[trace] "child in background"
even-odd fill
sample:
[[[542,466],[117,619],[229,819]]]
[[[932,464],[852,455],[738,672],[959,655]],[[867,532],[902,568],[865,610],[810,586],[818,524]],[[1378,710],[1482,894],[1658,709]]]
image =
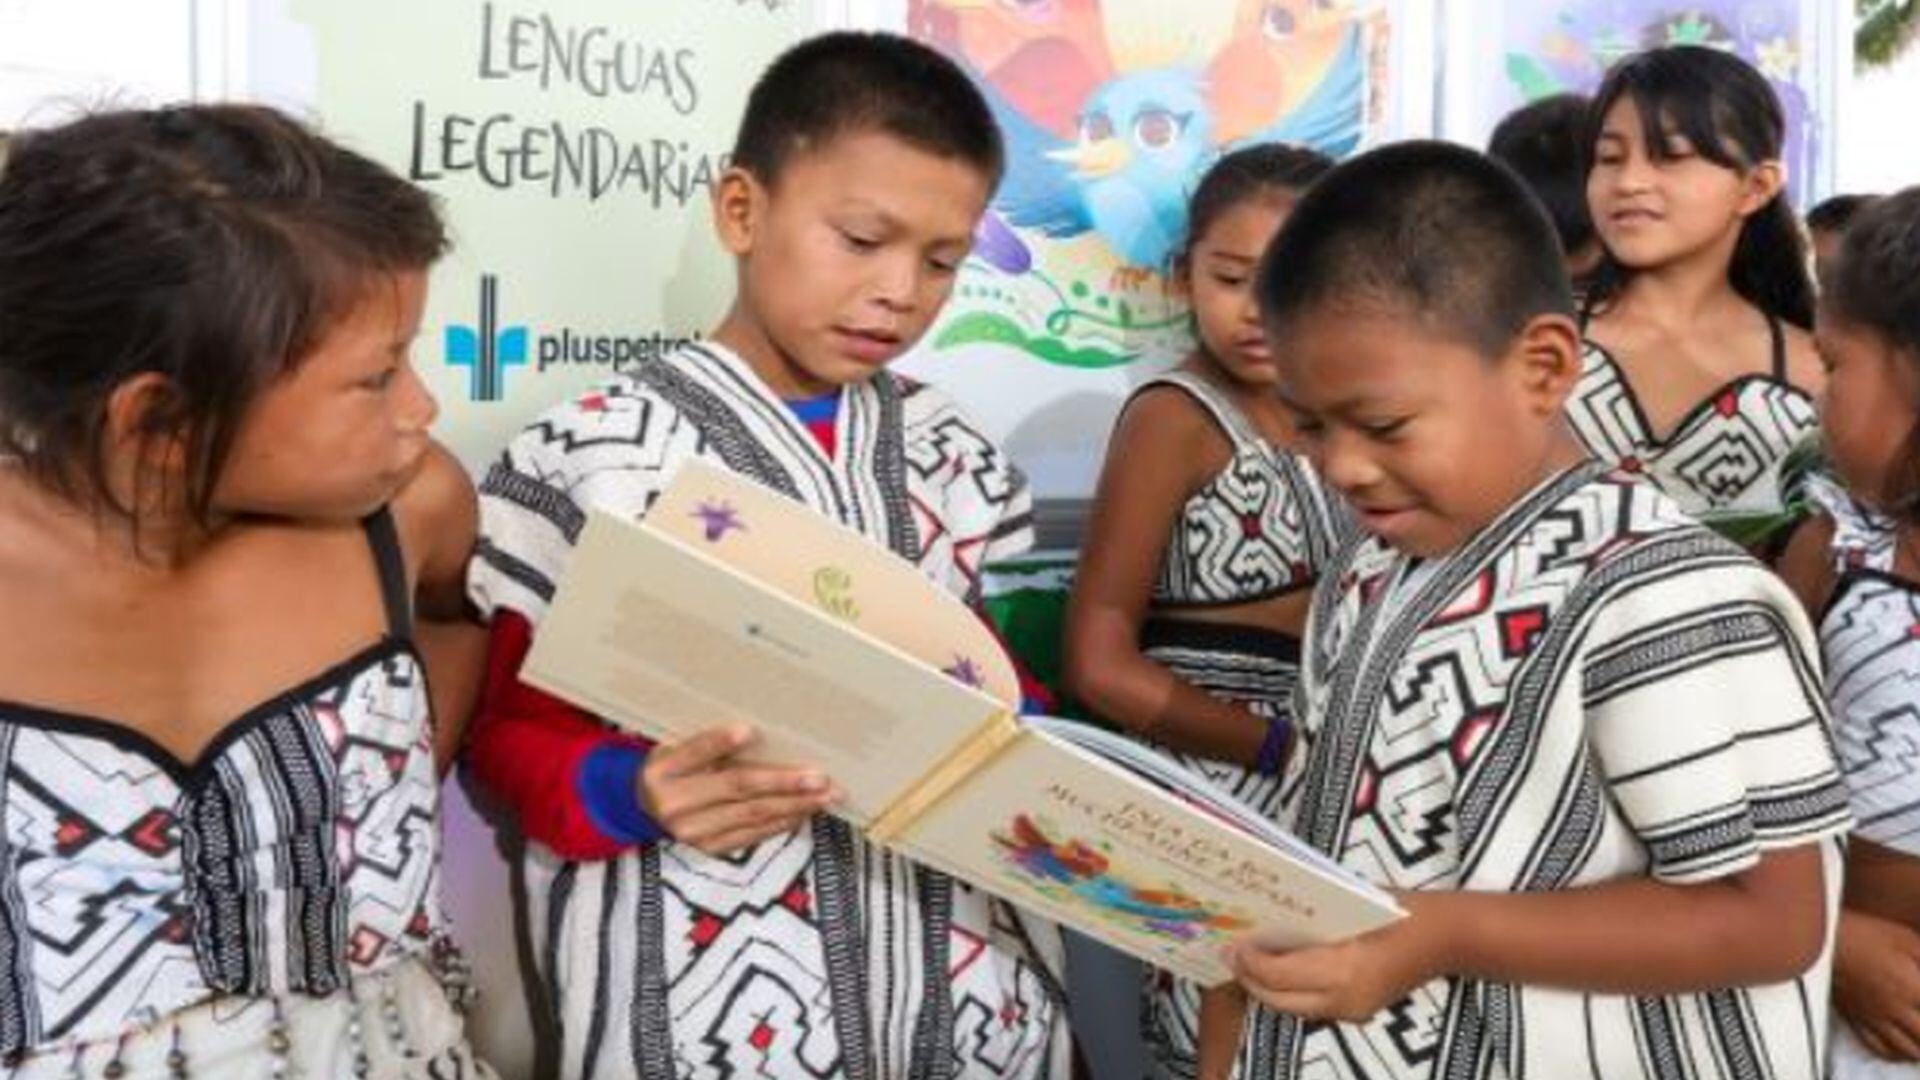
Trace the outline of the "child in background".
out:
[[[0,861],[0,1048],[10,1077],[488,1077],[462,1036],[464,970],[450,949],[440,895],[440,778],[479,680],[486,635],[463,620],[463,577],[476,526],[468,477],[427,435],[436,407],[410,364],[431,265],[445,249],[444,227],[430,198],[384,168],[265,108],[197,106],[102,114],[14,137],[0,182],[0,603],[12,625],[0,639],[0,767],[6,858]]]
[[[1254,268],[1294,201],[1332,162],[1314,151],[1270,143],[1230,152],[1209,170],[1192,196],[1189,238],[1174,267],[1174,280],[1192,306],[1197,347],[1177,369],[1145,382],[1123,409],[1110,444],[1076,578],[1066,630],[1067,689],[1101,717],[1162,747],[1249,803],[1270,812],[1276,807],[1278,769],[1290,742],[1292,697],[1309,586],[1335,544],[1332,518],[1310,465],[1280,447],[1286,428],[1272,389],[1274,370],[1250,290]],[[1234,987],[1208,994],[1163,972],[1149,972],[1142,1011],[1148,1043],[1168,1077],[1224,1076],[1236,1046],[1244,1000]]]
[[[882,543],[970,602],[979,600],[981,566],[1031,543],[1030,501],[1023,475],[943,394],[885,370],[923,334],[947,300],[1002,166],[1002,144],[984,100],[962,72],[929,48],[889,34],[831,33],[800,44],[775,61],[752,88],[731,161],[713,196],[716,231],[737,260],[737,298],[709,337],[549,412],[512,441],[482,484],[482,540],[470,590],[495,627],[491,680],[470,753],[476,776],[514,809],[528,838],[529,917],[561,1032],[562,1077],[1030,1078],[1067,1077],[1070,1066],[1057,930],[946,876],[864,843],[843,821],[817,813],[833,801],[831,783],[805,769],[741,764],[749,732],[723,728],[654,748],[519,683],[518,671],[590,508],[641,516],[687,458],[700,456],[778,490]]]
[[[1562,94],[1541,99],[1513,111],[1500,121],[1490,136],[1488,154],[1514,170],[1544,206],[1555,226],[1578,301],[1603,255],[1588,208],[1582,142],[1589,100],[1578,94]]]
[[[1827,198],[1812,208],[1806,216],[1806,226],[1813,251],[1815,281],[1824,284],[1838,253],[1846,231],[1853,219],[1864,209],[1875,201],[1876,196],[1856,194],[1842,194]]]
[[[1845,1023],[1834,1032],[1834,1080],[1910,1077],[1920,1056],[1920,680],[1920,378],[1920,188],[1912,188],[1863,210],[1850,229],[1823,287],[1816,335],[1828,378],[1820,401],[1824,450],[1845,488],[1818,477],[1812,494],[1827,513],[1798,534],[1781,565],[1820,622],[1838,749],[1858,826],[1847,852],[1846,894],[1835,958],[1835,1003]]]
[[[1568,407],[1575,433],[1594,457],[1652,481],[1690,513],[1765,556],[1779,553],[1804,507],[1795,490],[1795,452],[1813,435],[1819,368],[1809,335],[1814,297],[1798,223],[1787,200],[1780,158],[1784,124],[1779,104],[1765,78],[1739,59],[1715,49],[1680,45],[1641,53],[1616,65],[1595,96],[1586,136],[1589,207],[1606,252],[1583,306],[1584,371]]]
[[[1382,148],[1338,166],[1303,197],[1264,260],[1256,288],[1278,368],[1277,390],[1322,478],[1346,500],[1365,536],[1324,569],[1314,599],[1301,675],[1300,745],[1287,766],[1281,818],[1301,839],[1397,895],[1409,918],[1347,942],[1275,953],[1245,941],[1234,956],[1241,982],[1267,1007],[1249,1015],[1245,1076],[1290,1078],[1574,1077],[1817,1080],[1824,1065],[1828,953],[1848,804],[1828,740],[1812,634],[1791,592],[1747,554],[1692,520],[1655,487],[1602,470],[1566,431],[1563,408],[1582,371],[1574,308],[1550,222],[1507,169],[1456,145],[1413,142]]]

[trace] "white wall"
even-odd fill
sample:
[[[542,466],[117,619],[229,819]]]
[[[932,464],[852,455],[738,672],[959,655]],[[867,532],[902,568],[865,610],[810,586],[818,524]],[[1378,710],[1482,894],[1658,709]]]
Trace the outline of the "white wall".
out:
[[[1910,49],[1895,65],[1859,75],[1843,84],[1837,127],[1836,191],[1843,192],[1888,192],[1920,183],[1920,141],[1914,119],[1915,108],[1920,105],[1920,46]]]

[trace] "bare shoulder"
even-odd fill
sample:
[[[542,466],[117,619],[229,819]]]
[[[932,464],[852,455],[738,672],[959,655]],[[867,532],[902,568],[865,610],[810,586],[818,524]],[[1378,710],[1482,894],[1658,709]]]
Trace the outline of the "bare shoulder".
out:
[[[442,444],[431,444],[419,468],[391,503],[402,545],[415,569],[437,557],[464,559],[473,542],[477,527],[478,504],[473,482],[463,465]]]

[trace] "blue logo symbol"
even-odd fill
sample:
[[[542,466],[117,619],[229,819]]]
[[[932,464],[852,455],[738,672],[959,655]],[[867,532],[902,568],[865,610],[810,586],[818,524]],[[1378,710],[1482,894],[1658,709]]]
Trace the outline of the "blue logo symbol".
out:
[[[455,324],[446,327],[445,338],[446,359],[449,364],[470,369],[469,397],[474,401],[493,402],[503,400],[505,369],[527,365],[529,332],[523,324],[500,329],[499,324],[497,277],[487,273],[481,277],[479,328]]]

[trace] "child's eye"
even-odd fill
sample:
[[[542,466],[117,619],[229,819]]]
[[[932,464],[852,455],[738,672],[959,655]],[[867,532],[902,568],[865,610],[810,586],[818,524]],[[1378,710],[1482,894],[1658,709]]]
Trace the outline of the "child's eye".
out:
[[[398,367],[385,369],[360,381],[358,385],[360,388],[375,392],[383,392],[390,387],[398,372]]]
[[[1399,418],[1390,420],[1363,423],[1359,426],[1369,436],[1375,438],[1389,438],[1401,432],[1407,422],[1407,418]]]
[[[1238,288],[1246,284],[1248,278],[1243,275],[1217,273],[1213,275],[1215,282],[1226,288]]]
[[[850,249],[860,252],[867,252],[877,249],[880,245],[880,241],[851,231],[842,229],[840,233],[844,241]]]
[[[959,263],[953,260],[945,259],[928,259],[928,266],[937,273],[944,275],[950,275],[957,272],[959,268]]]

